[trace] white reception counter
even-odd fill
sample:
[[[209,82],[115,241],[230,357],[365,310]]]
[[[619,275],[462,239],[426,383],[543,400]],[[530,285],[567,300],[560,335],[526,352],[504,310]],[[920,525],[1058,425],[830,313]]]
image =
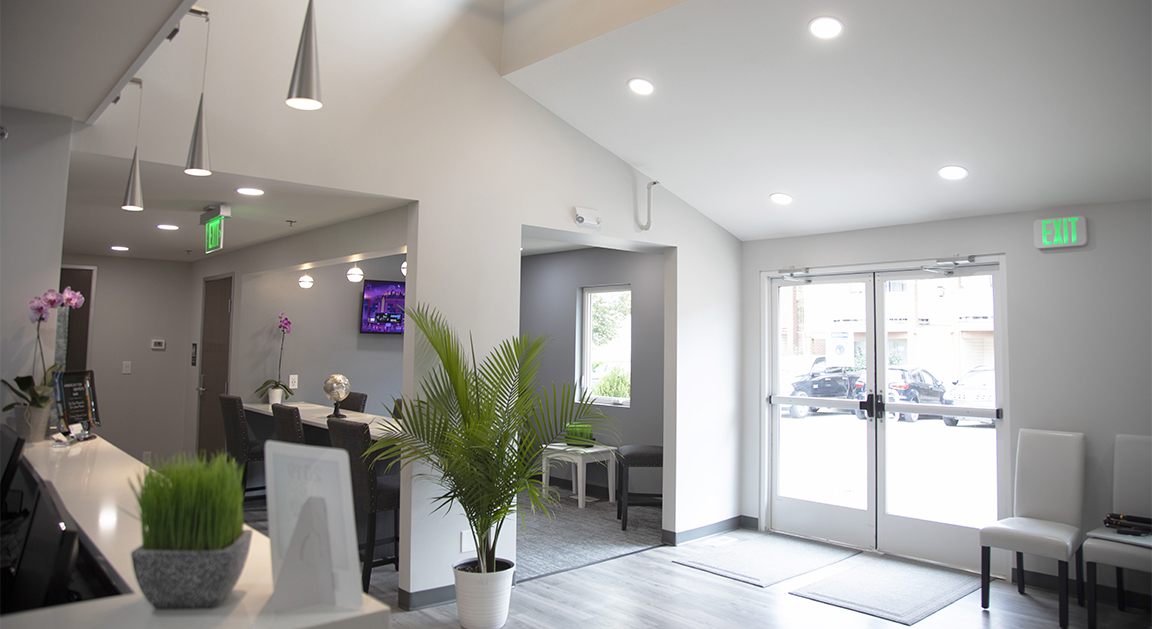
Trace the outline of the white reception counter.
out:
[[[272,592],[270,540],[264,535],[254,530],[245,568],[230,598],[220,607],[207,610],[155,610],[139,592],[130,553],[142,543],[137,504],[128,480],[138,478],[148,467],[101,438],[62,448],[52,448],[49,441],[25,446],[24,456],[42,480],[53,482],[67,509],[95,547],[134,592],[130,594],[91,600],[7,615],[0,622],[5,629],[60,627],[110,627],[125,628],[148,627],[245,627],[296,628],[310,627],[387,628],[390,623],[390,608],[364,594],[359,610],[308,609],[279,614],[262,611]]]

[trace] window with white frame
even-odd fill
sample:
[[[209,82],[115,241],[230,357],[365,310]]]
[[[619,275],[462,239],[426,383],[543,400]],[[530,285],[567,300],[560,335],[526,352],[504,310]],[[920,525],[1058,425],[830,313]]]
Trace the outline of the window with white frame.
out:
[[[590,394],[594,402],[602,404],[629,405],[631,394],[631,286],[604,286],[582,288],[581,311],[581,331],[579,345],[580,384],[583,390]]]

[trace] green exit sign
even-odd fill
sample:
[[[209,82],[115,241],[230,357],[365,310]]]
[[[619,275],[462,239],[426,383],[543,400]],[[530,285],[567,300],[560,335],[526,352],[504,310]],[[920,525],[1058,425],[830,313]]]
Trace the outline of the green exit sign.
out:
[[[220,250],[223,246],[223,222],[224,216],[217,216],[205,222],[205,253],[211,253]]]
[[[1088,243],[1088,232],[1086,219],[1082,216],[1074,216],[1071,217],[1047,218],[1034,221],[1034,245],[1040,249],[1045,249],[1071,247],[1079,247]]]

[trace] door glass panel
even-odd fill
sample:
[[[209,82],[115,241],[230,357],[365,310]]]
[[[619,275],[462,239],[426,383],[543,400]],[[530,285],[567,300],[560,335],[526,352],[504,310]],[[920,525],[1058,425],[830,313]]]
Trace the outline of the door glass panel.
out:
[[[993,283],[991,274],[960,276],[937,275],[924,278],[883,281],[882,317],[885,339],[885,395],[889,402],[996,408]],[[968,418],[935,411],[890,413],[885,425],[885,510],[887,514],[971,527],[981,526],[997,518],[996,433],[992,419]]]
[[[784,396],[842,398],[846,406],[864,392],[863,367],[867,362],[865,282],[860,282],[783,285],[778,292],[776,360],[778,379],[775,389]],[[802,404],[779,405],[778,436],[777,495],[864,510],[868,506],[867,433],[870,423],[859,419],[853,408],[832,408]]]

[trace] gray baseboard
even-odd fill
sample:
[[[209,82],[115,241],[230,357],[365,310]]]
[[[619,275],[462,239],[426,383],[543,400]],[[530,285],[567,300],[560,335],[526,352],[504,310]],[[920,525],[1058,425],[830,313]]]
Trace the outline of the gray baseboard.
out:
[[[754,517],[741,515],[739,518],[739,528],[741,529],[759,531],[759,519]]]
[[[665,530],[662,531],[662,543],[666,545],[677,545],[707,536],[734,530],[741,528],[741,524],[742,518],[748,516],[737,516],[718,522],[686,531],[676,532]]]
[[[411,611],[449,603],[455,601],[455,587],[450,585],[432,589],[414,592],[409,592],[401,588],[398,592],[398,605],[402,610]]]
[[[1025,588],[1038,587],[1057,592],[1059,581],[1057,576],[1044,573],[1035,572],[1025,569]],[[1152,597],[1148,594],[1125,587],[1125,601],[1127,606],[1145,609],[1152,607]],[[1097,583],[1097,600],[1107,604],[1112,603],[1116,600],[1116,588]],[[1076,597],[1075,566],[1074,562],[1069,563],[1069,572],[1071,576],[1069,580],[1069,596],[1074,601]],[[1017,569],[1011,568],[1011,582],[1016,583]],[[1097,573],[1114,569],[1110,566],[1100,565]],[[1087,571],[1085,567],[1085,587],[1087,587]]]

